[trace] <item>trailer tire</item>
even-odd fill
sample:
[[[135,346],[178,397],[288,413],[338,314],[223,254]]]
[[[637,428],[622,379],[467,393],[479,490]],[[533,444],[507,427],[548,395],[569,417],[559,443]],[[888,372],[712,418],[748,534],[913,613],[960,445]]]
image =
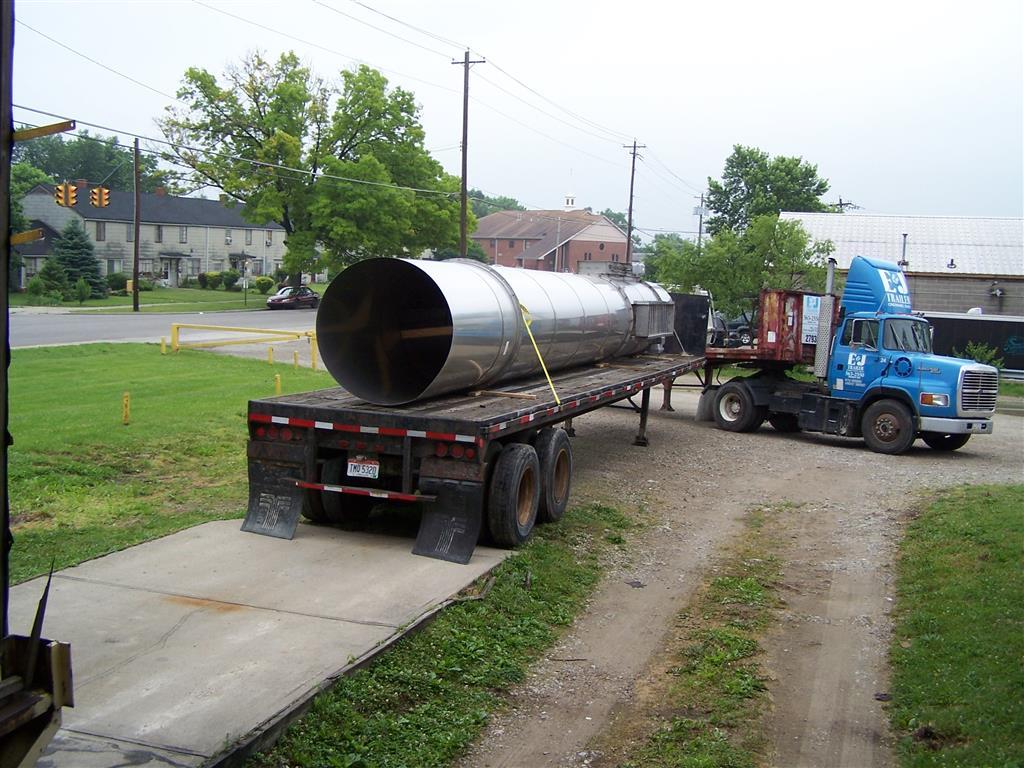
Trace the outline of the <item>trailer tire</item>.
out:
[[[327,521],[347,530],[359,530],[365,527],[371,511],[376,502],[372,497],[321,491],[321,502]],[[341,457],[325,461],[321,472],[322,482],[326,484],[342,484],[347,466],[347,458]]]
[[[865,442],[872,451],[892,455],[905,453],[915,440],[915,431],[911,413],[905,405],[895,399],[882,399],[874,402],[866,409],[861,421],[862,432]]]
[[[748,432],[756,430],[763,422],[766,416],[766,408],[755,406],[752,393],[747,385],[741,381],[730,381],[720,387],[715,397],[713,413],[716,424],[720,429],[736,432]]]
[[[954,434],[948,434],[933,432],[925,432],[920,435],[922,439],[931,449],[939,451],[954,451],[964,446],[971,437],[970,433]]]
[[[574,467],[571,444],[565,430],[560,428],[541,429],[535,441],[535,448],[538,458],[540,471],[541,489],[537,518],[537,522],[541,524],[556,522],[562,518],[568,504]]]
[[[496,462],[490,484],[487,509],[488,527],[497,546],[510,548],[520,545],[528,539],[536,522],[540,493],[540,467],[535,449],[527,444],[513,443],[504,447]]]
[[[781,433],[794,433],[800,431],[797,414],[785,413],[773,413],[768,416],[768,420],[771,426],[777,431]]]

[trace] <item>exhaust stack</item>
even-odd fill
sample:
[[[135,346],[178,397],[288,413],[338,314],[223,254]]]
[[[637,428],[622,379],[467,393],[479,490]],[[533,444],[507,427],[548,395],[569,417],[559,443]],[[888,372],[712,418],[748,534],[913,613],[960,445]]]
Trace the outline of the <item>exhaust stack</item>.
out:
[[[828,376],[827,369],[833,331],[832,323],[833,319],[835,298],[834,293],[834,277],[836,262],[835,258],[828,258],[825,292],[821,299],[819,313],[817,341],[815,351],[815,376],[821,381],[826,381]]]

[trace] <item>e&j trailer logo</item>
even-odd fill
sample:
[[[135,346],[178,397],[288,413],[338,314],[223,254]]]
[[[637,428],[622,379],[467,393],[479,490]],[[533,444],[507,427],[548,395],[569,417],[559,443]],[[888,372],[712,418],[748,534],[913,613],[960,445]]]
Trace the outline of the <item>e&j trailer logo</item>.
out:
[[[904,274],[900,271],[879,270],[888,303],[892,306],[910,308],[911,302],[909,291]]]

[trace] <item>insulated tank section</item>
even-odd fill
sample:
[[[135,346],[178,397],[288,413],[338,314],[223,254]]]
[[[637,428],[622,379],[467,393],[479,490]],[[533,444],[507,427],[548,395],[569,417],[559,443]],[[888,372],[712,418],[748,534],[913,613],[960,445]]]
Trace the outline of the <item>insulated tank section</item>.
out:
[[[541,373],[541,366],[526,329],[524,308],[538,349],[549,371],[581,365],[614,356],[639,353],[672,332],[672,299],[660,286],[624,276],[588,276],[489,266],[470,260],[433,261],[380,258],[359,262],[343,271],[325,291],[316,318],[317,340],[323,362],[336,381],[355,396],[378,405],[398,405],[470,388],[484,388],[501,381]],[[662,328],[649,329],[649,318],[669,318]],[[644,320],[644,337],[635,335],[637,311]],[[651,315],[650,308],[669,308]]]

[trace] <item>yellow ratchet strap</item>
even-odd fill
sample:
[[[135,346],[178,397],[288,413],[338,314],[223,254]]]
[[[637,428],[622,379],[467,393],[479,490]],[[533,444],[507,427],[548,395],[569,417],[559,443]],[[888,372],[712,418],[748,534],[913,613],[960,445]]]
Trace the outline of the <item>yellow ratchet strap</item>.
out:
[[[520,307],[528,335],[530,339],[556,403],[561,406],[561,401],[556,391],[537,344],[530,328],[532,320],[529,311],[524,305],[520,303]]]

